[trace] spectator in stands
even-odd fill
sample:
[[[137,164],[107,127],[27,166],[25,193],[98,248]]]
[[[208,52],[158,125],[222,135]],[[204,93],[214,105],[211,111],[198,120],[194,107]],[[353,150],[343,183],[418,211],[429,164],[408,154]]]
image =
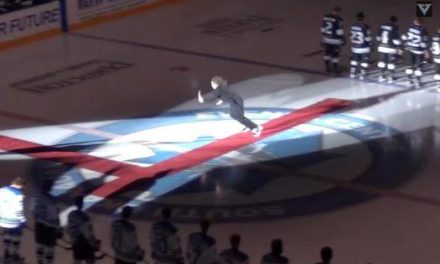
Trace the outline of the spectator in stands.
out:
[[[53,184],[53,180],[45,180],[42,185],[41,192],[35,195],[32,200],[31,210],[35,221],[35,231],[36,251],[38,262],[38,264],[49,264],[54,263],[54,256],[56,243],[57,239],[62,238],[62,230],[60,226],[59,213],[55,199],[51,196],[50,192]]]
[[[187,249],[187,256],[188,264],[212,264],[217,263],[217,257],[216,240],[212,236],[208,235],[208,231],[210,227],[211,221],[205,219],[200,222],[201,232],[192,233],[188,236]]]
[[[67,227],[73,247],[73,256],[75,264],[79,264],[84,261],[87,263],[95,263],[95,252],[99,249],[100,245],[100,241],[95,238],[93,227],[90,218],[83,210],[83,196],[79,196],[75,198],[75,204],[77,209],[69,213]]]
[[[230,249],[226,249],[221,252],[219,257],[220,261],[220,264],[249,264],[249,258],[247,254],[239,250],[241,239],[240,235],[234,234],[230,237],[230,241],[231,247]]]
[[[4,13],[13,11],[18,10],[22,8],[28,7],[39,4],[44,3],[50,2],[50,0],[0,0],[0,13]]]
[[[282,256],[283,250],[283,243],[281,239],[276,239],[272,241],[271,246],[271,252],[267,254],[262,257],[261,264],[288,264],[290,260],[286,257]]]
[[[122,209],[121,218],[113,221],[111,227],[111,244],[114,251],[115,257],[115,264],[134,264],[139,261],[143,260],[145,252],[140,246],[138,241],[137,230],[136,226],[130,221],[132,214],[132,207],[126,206]]]
[[[333,251],[331,247],[323,247],[321,250],[321,262],[317,263],[318,264],[330,264],[333,257]]]
[[[179,264],[184,262],[183,257],[181,245],[181,241],[179,235],[178,228],[171,222],[172,212],[170,208],[164,208],[162,211],[162,219],[154,223],[151,228],[150,235],[151,254],[152,258],[156,264],[166,263],[169,264]]]
[[[23,212],[23,201],[24,197],[22,189],[24,184],[22,178],[17,178],[12,181],[11,185],[0,188],[0,226],[3,230],[4,255],[5,263],[16,262],[22,261],[22,257],[20,257],[20,243],[26,219]]]

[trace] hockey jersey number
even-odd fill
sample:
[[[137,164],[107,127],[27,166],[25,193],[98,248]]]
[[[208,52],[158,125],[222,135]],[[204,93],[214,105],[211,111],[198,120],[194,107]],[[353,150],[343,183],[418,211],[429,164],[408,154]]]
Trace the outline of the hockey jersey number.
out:
[[[329,21],[325,21],[324,23],[323,30],[324,28],[324,33],[330,35],[334,34],[333,33],[333,29],[335,28],[334,23],[333,23]]]
[[[410,32],[408,32],[408,41],[407,43],[409,46],[418,47],[420,46],[422,42],[422,38],[421,35]]]
[[[381,43],[385,44],[389,44],[389,31],[382,31],[381,38]]]
[[[365,41],[365,37],[363,32],[361,31],[351,31],[351,42],[354,44],[362,45]]]

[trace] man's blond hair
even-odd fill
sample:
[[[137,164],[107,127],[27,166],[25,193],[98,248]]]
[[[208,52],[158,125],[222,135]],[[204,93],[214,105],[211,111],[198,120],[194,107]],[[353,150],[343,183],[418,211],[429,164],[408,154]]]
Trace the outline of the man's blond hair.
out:
[[[216,76],[212,78],[211,81],[212,82],[220,86],[226,86],[227,84],[227,80],[220,76]]]

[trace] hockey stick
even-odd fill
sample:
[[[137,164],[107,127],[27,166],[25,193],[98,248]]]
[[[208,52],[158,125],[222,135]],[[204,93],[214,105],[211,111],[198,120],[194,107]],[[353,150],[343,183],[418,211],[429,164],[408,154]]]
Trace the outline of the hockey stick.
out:
[[[60,239],[56,239],[62,241],[68,244],[70,244],[70,246],[66,246],[59,243],[56,243],[56,246],[58,246],[63,249],[68,250],[69,250],[69,251],[73,249],[73,248],[72,244],[68,241],[62,238]],[[27,229],[34,233],[35,233],[35,229],[31,227],[27,226],[25,226],[25,229]]]
[[[306,54],[304,54],[304,57],[310,57],[318,55],[322,53],[324,51],[320,49]]]
[[[101,250],[99,250],[95,251],[100,253],[100,255],[96,256],[95,255],[95,260],[101,260],[107,257],[113,260],[116,258],[112,256]],[[56,246],[69,251],[73,250],[73,246],[66,246],[59,243],[57,243]],[[35,233],[35,229],[32,228],[28,226],[25,226],[25,228]],[[59,239],[59,240],[71,245],[72,245],[71,242],[70,242],[65,239]],[[140,261],[139,262],[146,264],[150,264],[148,261],[144,260]],[[4,230],[2,233],[3,236],[4,232]]]

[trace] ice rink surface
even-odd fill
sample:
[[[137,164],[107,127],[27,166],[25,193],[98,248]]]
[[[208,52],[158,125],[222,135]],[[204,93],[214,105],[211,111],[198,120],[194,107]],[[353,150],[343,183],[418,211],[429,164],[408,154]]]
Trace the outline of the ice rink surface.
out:
[[[230,233],[242,234],[242,249],[251,256],[251,263],[258,263],[274,238],[282,238],[291,263],[317,263],[321,246],[332,246],[335,252],[334,263],[436,263],[440,257],[437,246],[440,242],[440,181],[437,177],[440,140],[440,94],[433,88],[432,69],[428,68],[424,87],[418,90],[408,89],[403,78],[393,85],[376,83],[377,73],[374,68],[366,81],[351,80],[344,75],[330,78],[323,73],[319,29],[322,16],[336,4],[341,6],[346,28],[353,22],[355,12],[363,11],[373,30],[391,15],[398,16],[401,29],[406,29],[415,13],[415,1],[399,0],[346,1],[228,0],[222,1],[186,0],[142,13],[1,52],[0,61],[2,68],[0,107],[0,167],[1,183],[6,184],[16,176],[25,176],[33,183],[54,175],[59,179],[52,193],[59,197],[61,207],[66,208],[77,193],[93,194],[94,190],[121,178],[140,172],[167,160],[240,132],[241,127],[229,119],[225,108],[199,104],[196,99],[197,90],[209,91],[209,79],[216,74],[226,77],[235,91],[243,96],[248,116],[260,125],[329,98],[336,98],[351,101],[349,107],[324,115],[246,146],[223,153],[212,159],[169,174],[155,181],[143,180],[122,193],[116,192],[90,209],[98,235],[104,242],[103,249],[109,253],[109,223],[118,207],[126,203],[136,206],[136,219],[142,244],[149,253],[148,238],[149,227],[161,206],[173,207],[184,244],[188,234],[197,230],[197,221],[204,216],[213,219],[212,233],[217,239],[219,250],[226,248]],[[26,232],[22,250],[28,263],[35,263],[32,233]],[[63,263],[70,258],[70,252],[58,248],[56,262]],[[69,156],[79,152],[76,162],[54,161],[63,153]],[[424,22],[432,34],[438,20],[434,17]],[[94,167],[95,158],[105,160],[106,165],[103,171]],[[344,46],[342,66],[348,66],[349,48]],[[41,150],[52,151],[50,158],[42,158]],[[400,74],[404,68],[403,64],[398,67]],[[112,263],[109,258],[100,263]],[[436,4],[434,14],[440,13]]]

